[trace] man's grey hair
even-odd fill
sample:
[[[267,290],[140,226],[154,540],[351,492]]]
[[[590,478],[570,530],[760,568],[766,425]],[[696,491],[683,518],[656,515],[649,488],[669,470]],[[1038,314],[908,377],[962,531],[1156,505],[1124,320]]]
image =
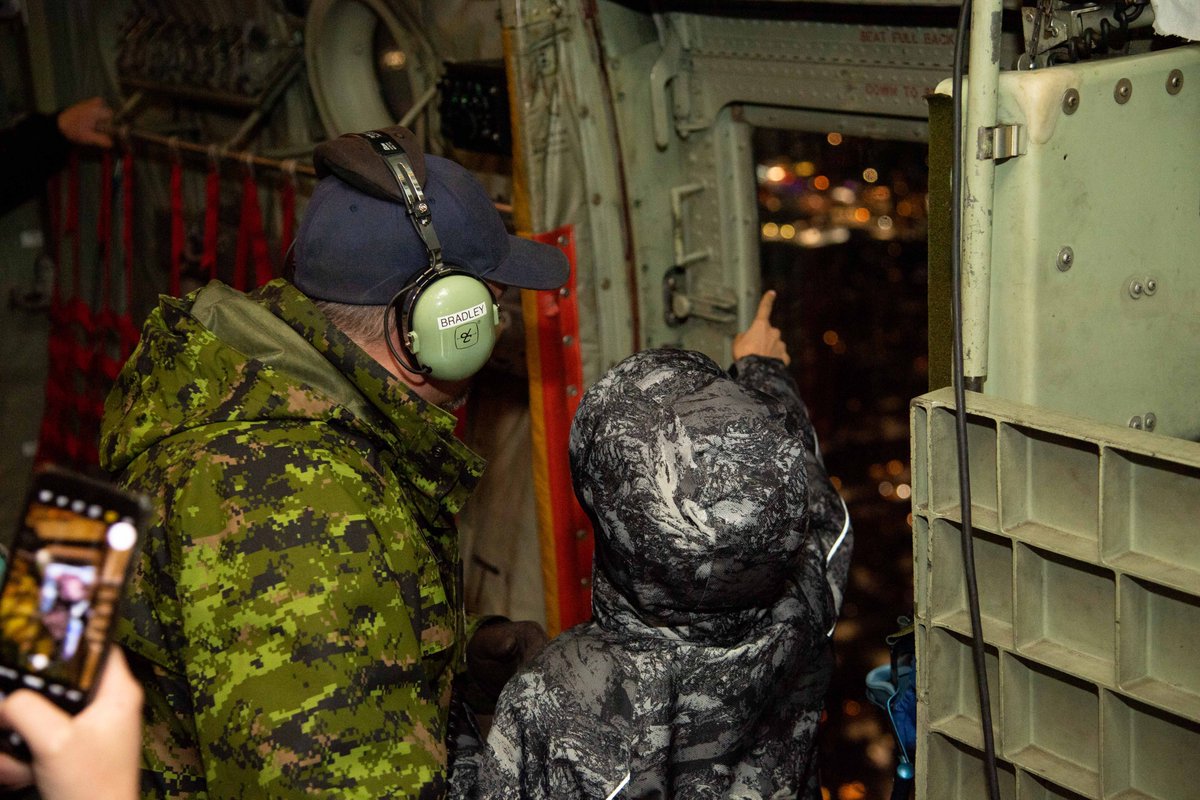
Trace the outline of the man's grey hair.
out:
[[[354,305],[322,300],[314,300],[315,305],[333,324],[355,342],[359,344],[384,340],[384,319],[387,305]]]

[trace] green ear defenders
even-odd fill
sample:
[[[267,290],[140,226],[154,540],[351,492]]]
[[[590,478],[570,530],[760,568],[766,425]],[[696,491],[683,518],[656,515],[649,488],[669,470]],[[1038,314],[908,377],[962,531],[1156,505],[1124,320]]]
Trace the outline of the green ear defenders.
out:
[[[394,296],[388,305],[384,321],[385,339],[393,356],[408,370],[442,380],[461,380],[479,371],[488,360],[495,345],[499,326],[499,308],[489,286],[478,276],[444,264],[439,240],[433,227],[430,209],[407,155],[393,137],[381,131],[369,131],[358,135],[367,140],[389,166],[401,190],[409,216],[429,255],[429,267]]]
[[[392,320],[399,335],[399,353],[393,348],[393,355],[411,371],[444,380],[458,380],[472,375],[483,367],[494,349],[499,322],[499,309],[488,286],[474,275],[444,267],[425,271],[411,286],[398,293],[388,306],[385,322],[388,344],[392,347]]]

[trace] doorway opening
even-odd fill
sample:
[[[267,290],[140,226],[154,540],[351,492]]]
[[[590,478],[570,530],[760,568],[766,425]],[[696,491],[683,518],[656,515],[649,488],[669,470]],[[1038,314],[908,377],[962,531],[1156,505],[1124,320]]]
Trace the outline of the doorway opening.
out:
[[[758,189],[762,286],[778,292],[773,317],[787,344],[793,373],[813,419],[830,476],[849,506],[857,542],[841,616],[834,636],[837,664],[821,734],[822,782],[831,800],[883,800],[890,795],[895,745],[887,718],[865,699],[866,672],[888,661],[887,636],[899,630],[898,617],[911,617],[913,610],[909,400],[928,391],[927,294],[927,147],[925,143],[857,137],[834,131],[801,131],[758,128],[753,139]]]

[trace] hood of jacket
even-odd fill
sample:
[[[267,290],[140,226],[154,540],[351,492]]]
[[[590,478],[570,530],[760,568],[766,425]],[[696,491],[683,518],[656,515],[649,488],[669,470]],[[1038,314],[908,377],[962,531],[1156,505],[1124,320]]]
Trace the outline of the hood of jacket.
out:
[[[654,349],[632,355],[605,374],[582,398],[570,435],[570,459],[576,494],[595,525],[596,555],[593,584],[593,609],[597,623],[609,629],[634,629],[697,642],[730,643],[767,618],[795,573],[807,532],[807,482],[804,440],[787,431],[785,407],[772,397],[737,382],[708,357],[690,350]]]
[[[483,461],[453,436],[454,416],[417,396],[328,321],[307,297],[284,280],[276,280],[247,295],[216,281],[184,298],[162,297],[143,328],[140,344],[123,368],[106,402],[101,432],[101,466],[116,474],[167,437],[205,426],[227,424],[323,422],[367,438],[396,455],[393,468],[410,484],[452,513],[462,506],[482,471]]]

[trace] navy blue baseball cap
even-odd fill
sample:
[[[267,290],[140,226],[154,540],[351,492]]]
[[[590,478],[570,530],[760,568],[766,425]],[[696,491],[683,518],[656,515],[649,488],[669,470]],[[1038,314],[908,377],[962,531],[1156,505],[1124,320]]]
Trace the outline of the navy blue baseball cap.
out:
[[[369,181],[347,182],[344,170],[321,170],[325,172],[311,196],[296,237],[292,281],[305,294],[316,299],[358,305],[384,305],[430,266],[428,253],[395,190],[374,188]],[[509,234],[497,209],[478,180],[459,164],[438,156],[426,155],[414,166],[422,185],[446,265],[498,284],[540,290],[559,288],[568,280],[568,259],[558,248]],[[383,167],[382,158],[371,157]]]

